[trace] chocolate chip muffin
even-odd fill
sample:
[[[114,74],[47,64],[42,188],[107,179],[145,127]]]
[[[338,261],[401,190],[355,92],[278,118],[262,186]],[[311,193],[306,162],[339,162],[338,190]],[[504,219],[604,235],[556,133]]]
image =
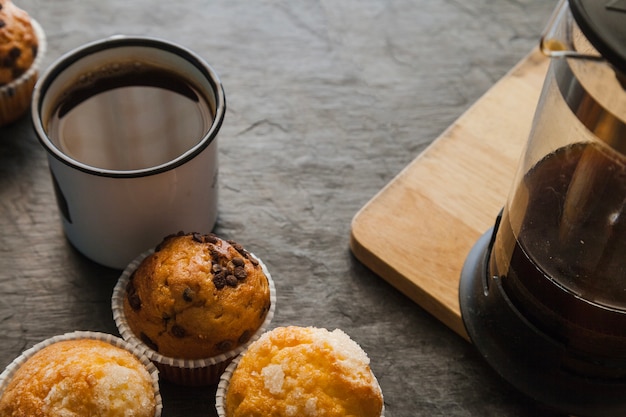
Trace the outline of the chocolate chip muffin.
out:
[[[264,334],[247,349],[224,373],[216,394],[216,406],[219,417],[308,416],[342,417],[346,416],[381,417],[384,411],[382,391],[369,366],[370,361],[363,349],[344,332],[338,329],[331,331],[322,328],[290,326],[276,328]]]
[[[23,75],[32,65],[38,52],[39,42],[29,16],[26,12],[18,7],[10,0],[0,0],[0,86],[9,83]]]
[[[10,0],[0,0],[0,127],[13,123],[25,114],[29,109],[34,88],[38,78],[46,46],[46,38],[42,27],[23,10],[14,5]]]
[[[212,234],[180,233],[165,238],[155,249],[154,253],[145,258],[129,278],[123,305],[127,324],[135,335],[155,352],[168,357],[191,359],[208,358],[228,352],[249,341],[265,321],[271,305],[268,277],[257,259],[236,242],[224,240]]]

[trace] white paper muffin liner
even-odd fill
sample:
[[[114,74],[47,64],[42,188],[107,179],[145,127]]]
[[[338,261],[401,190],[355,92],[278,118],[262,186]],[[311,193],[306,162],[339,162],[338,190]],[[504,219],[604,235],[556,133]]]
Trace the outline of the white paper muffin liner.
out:
[[[217,412],[218,417],[226,417],[225,404],[225,397],[232,375],[241,359],[245,354],[245,352],[235,358],[228,366],[222,374],[216,391],[216,402],[215,404]]]
[[[229,364],[224,371],[221,376],[216,390],[215,401],[215,405],[218,417],[227,417],[225,407],[225,397],[228,390],[229,384],[233,374],[242,358],[244,357],[246,352],[244,351],[229,363]],[[384,395],[383,398],[383,404],[380,417],[384,417],[385,410],[384,401]],[[376,377],[372,372],[375,382],[380,386]],[[382,388],[381,390],[381,396],[382,394]]]
[[[276,305],[276,291],[273,279],[264,263],[254,254],[250,253],[259,263],[268,280],[270,292],[270,308],[263,323],[249,341],[225,353],[208,358],[196,359],[175,358],[162,355],[149,347],[135,335],[129,326],[126,319],[123,306],[126,295],[126,288],[131,275],[146,257],[152,254],[155,250],[149,250],[136,258],[124,269],[113,291],[112,300],[113,317],[123,339],[130,343],[143,349],[145,354],[156,366],[159,370],[162,378],[171,382],[181,385],[196,386],[217,384],[223,372],[234,358],[247,349],[248,345],[260,337],[268,328],[274,316]]]
[[[0,126],[7,125],[21,117],[30,107],[31,103],[33,90],[38,78],[42,63],[47,47],[46,35],[39,23],[31,18],[31,23],[38,41],[37,53],[33,62],[30,68],[18,78],[7,84],[0,86]]]
[[[17,371],[25,362],[39,351],[44,348],[60,341],[75,340],[82,340],[86,339],[104,341],[114,346],[128,351],[134,355],[144,366],[151,376],[155,399],[156,404],[154,417],[161,417],[163,405],[159,387],[159,372],[155,365],[145,356],[143,350],[139,349],[131,344],[116,336],[104,333],[88,331],[76,331],[51,337],[40,342],[25,351],[11,362],[0,375],[0,397],[2,397],[4,391]]]

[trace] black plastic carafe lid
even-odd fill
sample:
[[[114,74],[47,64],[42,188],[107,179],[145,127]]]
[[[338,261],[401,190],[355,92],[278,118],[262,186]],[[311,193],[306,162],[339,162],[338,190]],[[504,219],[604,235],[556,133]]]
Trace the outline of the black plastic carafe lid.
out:
[[[578,25],[585,36],[602,56],[611,64],[621,72],[626,74],[626,0],[569,0],[570,9]]]

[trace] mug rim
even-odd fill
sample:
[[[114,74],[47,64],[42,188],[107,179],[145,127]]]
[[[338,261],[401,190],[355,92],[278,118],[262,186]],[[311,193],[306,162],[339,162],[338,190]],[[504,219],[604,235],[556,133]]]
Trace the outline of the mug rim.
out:
[[[226,104],[223,86],[219,77],[214,69],[201,57],[196,53],[185,47],[173,42],[155,37],[116,35],[111,37],[91,42],[78,47],[64,54],[45,70],[35,85],[31,102],[31,111],[32,123],[39,141],[51,156],[68,166],[93,175],[120,178],[133,178],[154,175],[171,170],[184,164],[198,155],[214,141],[222,125],[226,110]],[[95,167],[77,160],[64,153],[50,139],[43,125],[41,110],[44,96],[50,86],[63,71],[80,60],[88,56],[99,52],[119,47],[138,47],[158,49],[168,53],[176,55],[188,62],[201,72],[207,79],[213,91],[215,98],[215,113],[210,127],[193,147],[189,148],[182,154],[162,164],[144,168],[129,170],[118,170]]]

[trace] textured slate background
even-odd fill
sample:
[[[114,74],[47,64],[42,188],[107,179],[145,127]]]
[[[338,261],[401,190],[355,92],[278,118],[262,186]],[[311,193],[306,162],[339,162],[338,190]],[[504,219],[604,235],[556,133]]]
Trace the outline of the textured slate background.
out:
[[[43,25],[49,39],[45,65],[82,43],[116,34],[151,35],[183,44],[201,54],[221,74],[229,109],[220,136],[220,211],[216,233],[237,240],[265,261],[276,281],[278,297],[274,326],[292,324],[342,328],[367,350],[384,393],[388,417],[431,416],[529,416],[552,415],[503,383],[481,360],[471,346],[354,259],[349,250],[350,221],[357,211],[536,44],[556,0],[339,0],[179,1],[15,0]],[[49,336],[79,329],[117,333],[110,312],[109,298],[119,271],[102,268],[79,255],[63,238],[44,152],[35,137],[27,117],[13,126],[0,129],[0,370],[29,346]],[[181,388],[164,383],[165,416],[214,416],[212,389]]]

